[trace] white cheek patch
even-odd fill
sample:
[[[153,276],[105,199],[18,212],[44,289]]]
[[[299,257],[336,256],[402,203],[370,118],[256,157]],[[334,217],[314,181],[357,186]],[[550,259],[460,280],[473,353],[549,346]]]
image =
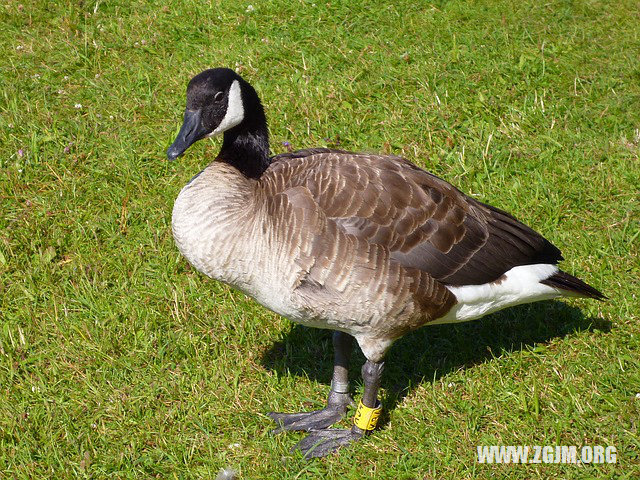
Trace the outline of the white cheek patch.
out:
[[[229,90],[227,110],[225,116],[216,129],[206,136],[211,137],[220,134],[227,130],[236,126],[242,122],[244,118],[244,109],[243,105],[240,85],[238,80],[234,80]]]

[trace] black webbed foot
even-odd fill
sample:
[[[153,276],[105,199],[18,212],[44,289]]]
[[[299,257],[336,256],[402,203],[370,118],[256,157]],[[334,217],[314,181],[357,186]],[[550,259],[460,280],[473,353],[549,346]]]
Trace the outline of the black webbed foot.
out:
[[[300,450],[305,459],[323,457],[339,449],[340,447],[348,445],[360,439],[365,434],[359,429],[355,427],[351,429],[329,429],[314,431],[297,443],[292,450]]]
[[[284,431],[308,431],[325,429],[341,420],[346,412],[330,407],[324,409],[310,412],[296,413],[283,413],[271,412],[267,415],[272,418],[279,426],[271,432],[273,433],[280,433]]]
[[[353,403],[351,397],[345,393],[337,393],[332,391],[329,396],[327,407],[321,410],[299,413],[282,413],[272,412],[267,414],[279,425],[272,433],[280,433],[284,431],[312,431],[325,429],[338,422],[344,418],[348,406]]]

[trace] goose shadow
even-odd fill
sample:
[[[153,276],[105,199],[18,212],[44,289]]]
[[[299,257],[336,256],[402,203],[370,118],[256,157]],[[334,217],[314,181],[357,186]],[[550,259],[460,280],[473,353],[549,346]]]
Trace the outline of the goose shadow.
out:
[[[544,344],[555,338],[568,336],[580,332],[598,330],[608,332],[613,327],[611,322],[598,317],[586,317],[579,308],[557,301],[546,301],[513,307],[475,321],[457,324],[426,326],[408,334],[394,343],[386,355],[382,386],[385,391],[382,401],[386,411],[390,411],[419,385],[425,382],[434,382],[451,372],[469,368],[502,355]],[[305,377],[327,385],[331,382],[333,357],[332,332],[293,324],[291,329],[262,354],[261,362],[264,367],[281,375],[291,375]],[[353,353],[349,371],[352,385],[357,385],[356,391],[361,391],[360,369],[365,359],[357,345]]]

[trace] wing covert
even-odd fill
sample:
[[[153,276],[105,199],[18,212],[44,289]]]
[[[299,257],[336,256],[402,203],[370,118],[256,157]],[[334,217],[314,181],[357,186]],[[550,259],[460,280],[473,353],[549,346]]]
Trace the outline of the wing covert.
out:
[[[424,271],[445,284],[455,285],[480,284],[496,280],[513,266],[537,263],[556,263],[562,259],[559,250],[540,235],[505,212],[472,199],[441,179],[417,167],[401,157],[351,153],[324,149],[313,149],[274,157],[273,173],[285,174],[289,187],[299,185],[306,187],[326,216],[345,232],[370,243],[382,245],[389,249],[392,259],[402,265]]]

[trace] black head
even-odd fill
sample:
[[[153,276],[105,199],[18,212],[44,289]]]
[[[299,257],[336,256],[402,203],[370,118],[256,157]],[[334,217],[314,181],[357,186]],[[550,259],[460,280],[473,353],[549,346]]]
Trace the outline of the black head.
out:
[[[202,138],[214,136],[233,129],[239,130],[248,128],[257,121],[266,124],[263,110],[255,90],[234,71],[226,68],[216,68],[203,71],[191,79],[187,88],[187,101],[183,124],[175,140],[168,150],[167,155],[170,160],[177,158],[191,145]]]

